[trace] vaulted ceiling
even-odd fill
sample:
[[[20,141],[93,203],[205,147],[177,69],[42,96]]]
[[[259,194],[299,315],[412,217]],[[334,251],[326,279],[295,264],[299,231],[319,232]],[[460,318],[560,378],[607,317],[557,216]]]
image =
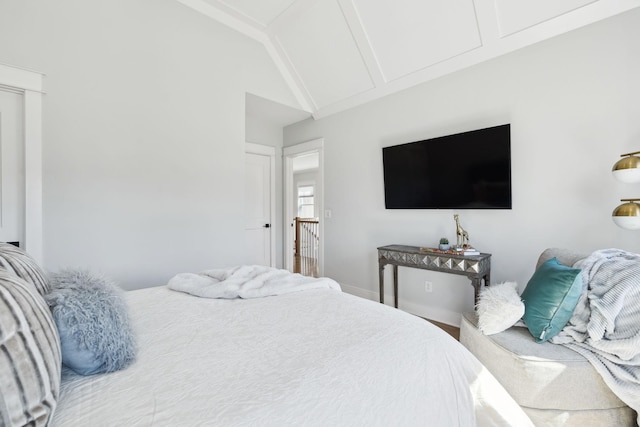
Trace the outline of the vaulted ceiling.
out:
[[[352,0],[177,0],[182,3],[262,43],[287,82],[300,105],[296,107],[311,113],[317,118],[332,114],[407,88],[640,6],[639,0]]]

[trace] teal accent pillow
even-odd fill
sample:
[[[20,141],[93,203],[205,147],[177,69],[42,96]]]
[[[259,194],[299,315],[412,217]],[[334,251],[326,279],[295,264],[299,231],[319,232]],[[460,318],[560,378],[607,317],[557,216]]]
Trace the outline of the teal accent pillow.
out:
[[[521,296],[525,306],[523,321],[537,342],[544,342],[558,334],[567,323],[572,315],[582,291],[582,285],[581,270],[562,265],[556,258],[552,258],[540,265],[531,278]]]

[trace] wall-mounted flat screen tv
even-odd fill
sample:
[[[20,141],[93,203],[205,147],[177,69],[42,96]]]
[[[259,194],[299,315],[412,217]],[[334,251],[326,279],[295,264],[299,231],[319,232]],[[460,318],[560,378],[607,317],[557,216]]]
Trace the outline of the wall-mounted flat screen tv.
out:
[[[387,209],[512,209],[511,182],[510,124],[498,126],[398,145],[383,148],[383,162],[385,205]]]

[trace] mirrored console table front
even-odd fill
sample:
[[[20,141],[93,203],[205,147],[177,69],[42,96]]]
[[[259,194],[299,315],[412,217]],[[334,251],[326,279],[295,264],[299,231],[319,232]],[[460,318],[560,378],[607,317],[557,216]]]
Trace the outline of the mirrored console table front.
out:
[[[384,267],[388,264],[393,265],[393,281],[394,307],[398,308],[398,266],[422,269],[467,276],[471,280],[471,284],[474,288],[474,307],[477,303],[480,290],[483,285],[487,286],[490,282],[491,254],[485,253],[478,255],[468,256],[460,254],[453,254],[430,250],[414,246],[396,245],[377,247],[378,252],[379,270],[380,302],[384,304]]]

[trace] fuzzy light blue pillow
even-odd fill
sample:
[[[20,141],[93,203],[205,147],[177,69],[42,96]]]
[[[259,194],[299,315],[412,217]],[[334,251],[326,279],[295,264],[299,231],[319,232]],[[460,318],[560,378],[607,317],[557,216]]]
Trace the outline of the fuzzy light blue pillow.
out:
[[[62,364],[82,375],[112,372],[126,368],[135,358],[136,346],[122,290],[107,279],[84,270],[67,269],[50,276],[50,290],[45,298],[50,306],[60,336],[62,353]]]

